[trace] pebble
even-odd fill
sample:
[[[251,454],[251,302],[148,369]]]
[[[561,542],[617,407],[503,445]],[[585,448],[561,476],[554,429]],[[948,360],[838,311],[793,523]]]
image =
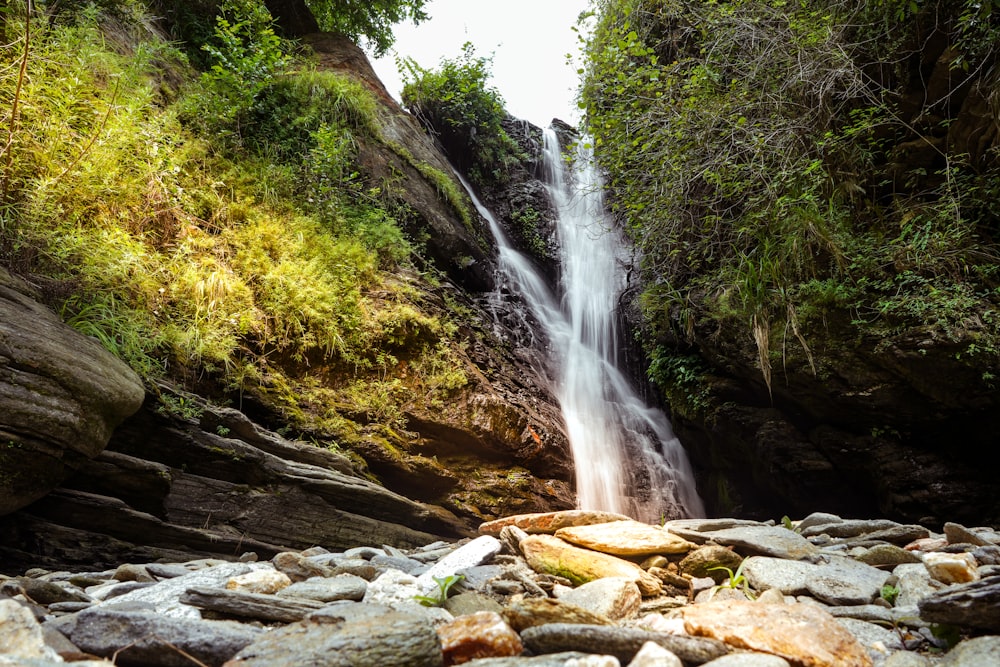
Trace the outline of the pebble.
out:
[[[776,667],[833,665],[867,667],[975,667],[1000,664],[1000,536],[994,529],[947,524],[944,536],[894,522],[845,519],[820,512],[786,527],[737,519],[680,520],[649,527],[616,514],[572,512],[507,518],[487,529],[509,538],[481,537],[402,551],[389,545],[363,546],[334,554],[318,546],[301,552],[284,552],[267,561],[228,562],[217,560],[125,564],[105,572],[30,571],[19,577],[0,578],[0,664],[56,667],[64,656],[116,656],[116,664],[154,667],[195,664],[184,653],[210,666],[308,665],[526,667]],[[962,641],[953,648],[931,632],[932,623],[955,626]],[[535,557],[538,544],[558,546],[557,553],[577,556],[549,562]],[[723,579],[739,568],[746,581],[731,589]],[[443,601],[438,581],[459,578]],[[92,658],[75,664],[106,667],[112,663]],[[671,535],[650,553],[649,542]],[[552,533],[578,540],[572,545]]]

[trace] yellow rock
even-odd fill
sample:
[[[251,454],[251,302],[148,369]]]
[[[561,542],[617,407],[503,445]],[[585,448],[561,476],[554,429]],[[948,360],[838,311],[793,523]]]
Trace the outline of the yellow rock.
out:
[[[730,600],[689,605],[679,610],[689,634],[717,639],[735,647],[778,655],[797,667],[872,667],[872,662],[866,651],[857,640],[826,611],[810,604],[759,604],[755,602]]]
[[[479,530],[480,534],[497,536],[503,528],[512,524],[530,534],[551,534],[564,527],[585,525],[630,520],[627,516],[611,512],[583,510],[566,510],[554,512],[514,515],[481,524]]]
[[[571,543],[608,554],[627,556],[644,556],[656,554],[669,554],[686,553],[697,546],[659,527],[631,520],[605,523],[562,528],[554,532],[556,536]]]
[[[280,571],[264,569],[253,571],[230,578],[226,583],[226,589],[261,594],[273,594],[287,587],[292,583],[289,577]]]
[[[662,582],[645,572],[635,564],[614,556],[574,546],[556,537],[548,535],[532,535],[521,541],[520,546],[528,563],[535,571],[565,577],[577,585],[605,577],[624,577],[636,582],[643,596],[659,595],[662,590]]]

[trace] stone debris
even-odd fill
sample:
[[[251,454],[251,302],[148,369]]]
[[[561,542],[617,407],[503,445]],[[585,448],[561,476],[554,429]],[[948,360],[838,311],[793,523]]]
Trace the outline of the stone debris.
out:
[[[944,535],[883,520],[850,520],[818,513],[788,527],[735,519],[683,520],[652,527],[608,513],[559,512],[515,517],[483,525],[493,535],[408,549],[363,545],[335,554],[317,546],[301,552],[284,551],[267,561],[245,553],[238,562],[204,559],[181,562],[124,563],[103,572],[71,572],[31,569],[20,576],[0,577],[0,665],[56,666],[70,660],[82,667],[116,664],[156,667],[288,665],[531,667],[820,667],[975,667],[1000,664],[1000,533],[991,528],[947,524]]]

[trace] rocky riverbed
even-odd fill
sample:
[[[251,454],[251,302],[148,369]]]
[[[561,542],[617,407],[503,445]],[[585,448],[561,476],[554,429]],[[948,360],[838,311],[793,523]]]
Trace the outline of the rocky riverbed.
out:
[[[321,547],[279,553],[266,562],[250,551],[234,559],[124,564],[102,572],[32,571],[0,581],[0,665],[43,667],[65,663],[154,667],[344,665],[359,666],[582,667],[706,665],[712,667],[932,667],[1000,666],[1000,531],[948,523],[940,535],[920,526],[819,514],[780,524],[731,519],[677,520],[656,527],[608,513],[568,511],[510,517],[481,525],[479,537],[403,550],[376,544],[333,553]]]

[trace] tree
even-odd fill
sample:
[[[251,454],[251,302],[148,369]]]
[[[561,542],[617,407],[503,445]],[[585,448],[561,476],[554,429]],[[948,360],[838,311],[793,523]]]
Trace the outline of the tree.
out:
[[[409,20],[418,23],[429,17],[422,9],[428,0],[264,0],[266,6],[286,36],[296,37],[322,30],[343,33],[356,42],[363,39],[372,47],[376,55],[383,55],[394,43],[393,26],[401,22]]]

